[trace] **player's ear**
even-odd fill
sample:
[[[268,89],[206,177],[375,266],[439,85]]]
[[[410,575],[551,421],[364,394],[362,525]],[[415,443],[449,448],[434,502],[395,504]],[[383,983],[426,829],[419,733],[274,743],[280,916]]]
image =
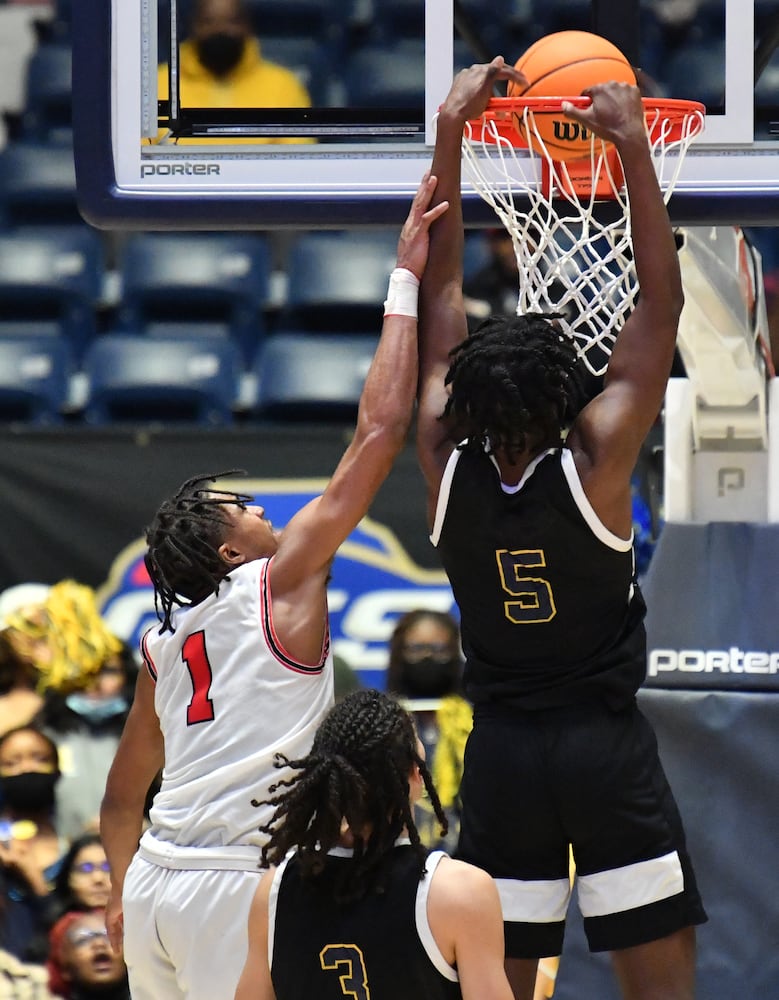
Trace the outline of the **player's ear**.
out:
[[[414,762],[409,775],[409,796],[412,804],[416,803],[424,795],[424,782],[419,765]]]
[[[223,542],[217,550],[220,557],[225,563],[231,566],[239,565],[245,562],[245,556],[237,550],[228,542]]]

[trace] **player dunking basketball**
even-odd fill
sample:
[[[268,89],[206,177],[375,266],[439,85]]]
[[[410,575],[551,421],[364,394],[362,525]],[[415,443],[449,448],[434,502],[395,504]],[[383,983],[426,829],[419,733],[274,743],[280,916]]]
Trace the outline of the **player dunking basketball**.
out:
[[[101,829],[114,885],[106,922],[114,946],[123,938],[133,1000],[214,1000],[233,996],[247,951],[246,920],[260,874],[261,824],[270,817],[251,806],[275,777],[272,760],[278,751],[292,758],[306,754],[320,718],[332,702],[333,686],[327,612],[327,582],[335,551],[362,518],[405,441],[417,383],[417,287],[427,259],[429,224],[446,210],[445,202],[428,209],[436,181],[428,175],[420,186],[399,239],[396,271],[391,275],[382,335],[362,392],[355,434],[322,496],[305,505],[279,533],[249,497],[211,488],[212,477],[195,477],[161,507],[147,533],[148,562],[162,627],[148,632],[141,645],[147,670],[141,671],[133,705],[109,775],[101,813]],[[151,825],[140,840],[144,800],[151,781],[163,766],[162,784],[150,811]]]
[[[504,911],[508,972],[517,1000],[532,998],[538,958],[560,953],[569,896],[569,843],[576,862],[580,903],[591,950],[609,951],[625,1000],[690,1000],[694,995],[695,925],[705,921],[679,815],[659,760],[653,731],[636,706],[635,695],[645,675],[644,605],[633,571],[630,477],[642,442],[659,411],[672,361],[683,294],[674,238],[651,160],[638,89],[626,83],[593,86],[588,109],[563,108],[569,116],[616,146],[622,160],[629,196],[639,300],[617,337],[601,393],[584,406],[576,347],[550,315],[490,319],[468,339],[462,296],[461,144],[465,123],[484,111],[496,79],[517,79],[500,58],[459,73],[439,113],[433,169],[439,180],[435,198],[449,199],[451,209],[431,229],[430,255],[421,290],[418,449],[427,485],[430,526],[460,609],[467,693],[474,703],[474,727],[465,755],[459,857],[486,868],[497,880]]]

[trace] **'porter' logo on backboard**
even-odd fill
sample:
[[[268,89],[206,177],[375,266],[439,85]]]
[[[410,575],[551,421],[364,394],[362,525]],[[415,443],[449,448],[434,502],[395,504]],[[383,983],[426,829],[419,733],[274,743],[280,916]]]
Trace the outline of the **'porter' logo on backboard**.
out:
[[[171,176],[191,176],[220,175],[220,164],[205,162],[185,162],[181,163],[141,163],[141,177],[154,176],[158,177]]]

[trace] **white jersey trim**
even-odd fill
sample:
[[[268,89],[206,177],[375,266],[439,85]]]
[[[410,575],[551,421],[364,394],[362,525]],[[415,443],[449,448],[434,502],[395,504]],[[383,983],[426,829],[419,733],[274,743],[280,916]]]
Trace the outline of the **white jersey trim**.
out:
[[[633,530],[626,540],[618,536],[605,527],[594,510],[585,493],[578,474],[572,453],[569,448],[561,448],[561,465],[573,498],[582,515],[595,536],[605,545],[617,551],[626,552],[632,548],[633,542]]]
[[[429,959],[438,972],[449,981],[458,983],[459,977],[455,968],[447,963],[436,942],[429,924],[427,909],[427,901],[434,874],[441,859],[448,856],[442,851],[432,851],[426,860],[425,866],[426,870],[425,874],[420,880],[417,892],[415,908],[415,918],[417,932],[424,949]]]
[[[501,473],[500,466],[492,452],[488,456],[496,469],[500,480],[500,485],[503,492],[509,495],[513,495],[519,492],[535,471],[539,463],[548,455],[553,453],[554,449],[550,448],[542,452],[529,462],[519,482],[513,485],[507,484],[500,479]]]
[[[284,872],[289,861],[293,853],[289,853],[277,867],[272,876],[273,881],[270,888],[268,902],[268,967],[272,970],[272,963],[275,938],[275,928],[278,897]]]
[[[433,528],[429,537],[432,544],[437,547],[441,534],[448,504],[449,496],[456,466],[462,452],[459,447],[453,450],[446,464],[439,488]]]

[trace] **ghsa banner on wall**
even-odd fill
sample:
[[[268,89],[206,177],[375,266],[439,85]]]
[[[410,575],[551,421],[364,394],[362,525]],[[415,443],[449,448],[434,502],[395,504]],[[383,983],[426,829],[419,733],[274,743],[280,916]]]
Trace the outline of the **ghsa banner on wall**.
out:
[[[413,562],[391,529],[366,516],[339,549],[334,562],[328,594],[333,652],[345,659],[357,673],[362,683],[374,687],[383,688],[389,638],[399,617],[406,612],[422,607],[458,615],[450,587],[443,571],[423,569]],[[156,622],[153,591],[143,560],[146,547],[143,539],[137,539],[115,557],[106,584],[98,590],[99,605],[109,627],[136,650],[142,633]],[[242,479],[238,482],[222,481],[223,487],[253,495],[275,527],[280,529],[307,503],[323,492],[327,484],[327,479],[285,480]]]

